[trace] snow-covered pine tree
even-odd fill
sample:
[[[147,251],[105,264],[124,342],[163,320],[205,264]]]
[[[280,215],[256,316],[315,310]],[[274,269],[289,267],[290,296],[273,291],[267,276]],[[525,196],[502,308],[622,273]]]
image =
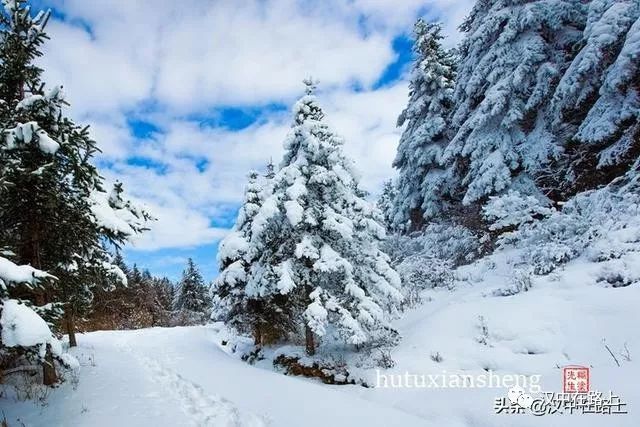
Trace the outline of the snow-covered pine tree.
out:
[[[416,56],[409,85],[410,89],[408,105],[398,118],[398,125],[407,124],[400,140],[396,157],[392,165],[399,170],[393,220],[395,227],[411,231],[421,229],[425,219],[431,219],[446,209],[445,196],[455,189],[455,175],[452,169],[445,166],[442,160],[442,153],[448,142],[448,126],[447,119],[453,106],[453,92],[455,77],[455,63],[452,53],[442,47],[441,26],[419,19],[414,26],[414,51]]]
[[[193,259],[189,258],[185,269],[182,274],[182,278],[178,284],[172,308],[190,320],[201,322],[210,313],[211,303],[208,286],[207,288],[201,274],[194,262]]]
[[[455,107],[451,121],[453,137],[444,154],[445,161],[452,162],[462,177],[463,193],[461,200],[462,205],[483,204],[489,195],[499,194],[511,188],[526,194],[539,195],[533,176],[561,153],[561,149],[552,136],[545,132],[544,111],[562,74],[569,64],[573,50],[580,39],[584,13],[583,0],[479,0],[461,29],[467,34],[460,48],[454,99]]]
[[[27,302],[9,297],[13,288],[21,285],[38,286],[44,281],[54,281],[58,278],[29,266],[19,266],[0,255],[0,380],[11,374],[33,369],[35,363],[42,365],[43,382],[48,385],[57,382],[55,363],[60,363],[68,367],[77,366],[77,361],[71,356],[63,352],[62,346],[52,333],[48,324]]]
[[[96,143],[90,138],[87,127],[80,127],[62,113],[66,104],[61,87],[46,89],[41,79],[42,70],[33,64],[47,35],[43,32],[50,13],[41,12],[34,17],[23,0],[3,0],[3,9],[0,15],[0,118],[1,125],[0,152],[3,166],[1,182],[5,183],[0,190],[0,244],[11,249],[17,262],[45,270],[59,278],[55,287],[14,287],[15,296],[33,300],[37,307],[51,302],[64,309],[66,329],[70,336],[70,344],[75,346],[74,317],[85,311],[91,300],[91,289],[101,276],[110,275],[121,278],[125,275],[112,264],[105,245],[109,243],[117,246],[125,242],[128,237],[145,229],[144,225],[150,216],[121,197],[121,188],[115,188],[111,195],[103,191],[102,179],[91,162],[97,150]]]
[[[554,134],[566,148],[566,157],[557,165],[554,184],[564,190],[564,198],[576,192],[604,185],[628,171],[640,156],[640,85],[640,3],[636,0],[591,0],[588,5],[587,23],[583,34],[581,48],[564,74],[554,94],[550,120]]]
[[[324,114],[314,95],[315,83],[305,79],[306,93],[294,106],[292,128],[285,142],[285,153],[279,169],[274,176],[271,194],[266,198],[252,222],[250,246],[258,249],[259,257],[251,266],[246,291],[249,297],[264,303],[262,308],[269,314],[290,321],[285,327],[291,335],[304,332],[307,353],[313,354],[316,348],[315,337],[337,337],[348,343],[359,345],[389,338],[395,334],[389,323],[389,314],[401,299],[399,275],[389,266],[389,259],[377,246],[385,236],[381,215],[374,205],[363,199],[350,161],[341,153],[342,140],[332,132],[324,121]]]
[[[165,312],[169,312],[172,308],[172,304],[175,297],[175,289],[173,284],[169,278],[165,277],[160,278],[156,277],[153,281],[153,285],[155,289],[156,298],[157,300],[158,308]]]
[[[217,259],[220,273],[214,282],[212,289],[213,305],[212,316],[214,320],[223,321],[243,333],[251,333],[257,345],[262,344],[265,338],[263,322],[250,322],[248,317],[258,318],[260,304],[255,304],[250,301],[246,293],[246,285],[251,264],[255,261],[259,253],[256,247],[250,245],[252,234],[252,227],[253,221],[270,189],[270,180],[275,176],[275,168],[270,161],[265,176],[261,176],[257,171],[250,171],[242,205],[240,209],[233,230],[220,242]]]
[[[397,183],[393,180],[388,180],[383,183],[383,187],[380,195],[377,200],[376,204],[381,213],[388,232],[393,232],[398,231],[393,220],[395,213],[397,190]]]

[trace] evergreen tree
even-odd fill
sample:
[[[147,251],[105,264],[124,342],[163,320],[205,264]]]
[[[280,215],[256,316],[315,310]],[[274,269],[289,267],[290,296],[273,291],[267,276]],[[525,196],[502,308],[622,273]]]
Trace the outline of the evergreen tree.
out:
[[[62,113],[66,104],[61,87],[46,88],[40,77],[43,71],[34,64],[46,37],[44,29],[50,13],[40,13],[33,18],[28,6],[21,0],[3,0],[4,9],[0,16],[0,119],[2,131],[0,150],[2,173],[0,193],[0,245],[11,249],[17,262],[47,271],[59,278],[55,286],[13,287],[13,296],[32,300],[38,306],[60,307],[64,311],[65,323],[71,345],[75,345],[74,317],[85,313],[91,302],[93,289],[103,276],[124,277],[123,273],[114,265],[106,248],[108,244],[119,246],[130,236],[144,230],[149,215],[122,198],[121,189],[118,185],[110,195],[103,190],[102,179],[91,162],[97,150],[96,143],[89,136],[88,129],[77,125]]]
[[[154,278],[155,293],[157,296],[157,301],[160,309],[166,312],[172,311],[172,306],[175,295],[175,291],[173,283],[166,276],[161,278]]]
[[[174,288],[172,282],[166,277],[161,278],[155,277],[146,269],[141,269],[135,264],[131,268],[127,266],[119,252],[114,256],[114,264],[126,274],[126,280],[117,282],[112,279],[106,285],[96,288],[90,310],[86,317],[86,321],[83,326],[89,330],[102,329],[135,329],[154,326],[170,326],[172,307],[174,296]]]
[[[392,232],[398,231],[394,221],[394,216],[396,211],[397,191],[397,184],[392,180],[388,180],[384,182],[382,190],[376,204],[382,215],[387,231]]]
[[[218,264],[220,272],[213,285],[213,318],[227,323],[241,332],[249,332],[253,334],[256,344],[261,344],[265,338],[263,333],[265,326],[261,322],[250,325],[249,317],[258,318],[260,304],[249,300],[245,292],[250,267],[255,261],[259,254],[256,247],[250,246],[252,235],[252,227],[254,218],[260,209],[265,197],[269,190],[270,181],[275,175],[273,164],[270,162],[265,176],[261,177],[257,171],[250,171],[248,175],[248,183],[245,189],[244,199],[232,231],[219,245],[218,256]]]
[[[573,49],[579,41],[585,12],[582,0],[479,0],[461,29],[467,34],[460,48],[460,60],[454,97],[455,107],[452,118],[453,137],[444,154],[444,160],[452,164],[462,177],[463,193],[460,198],[463,205],[486,201],[487,196],[500,193],[510,188],[529,194],[538,195],[538,189],[533,177],[560,155],[562,149],[547,131],[543,121],[545,109],[564,70],[568,67]]]
[[[414,50],[416,57],[411,75],[409,101],[407,107],[401,114],[398,120],[398,125],[407,124],[399,143],[397,155],[392,165],[399,170],[393,222],[397,228],[407,228],[414,230],[421,228],[424,220],[433,218],[446,208],[444,196],[455,189],[455,173],[443,164],[442,157],[443,151],[448,142],[448,126],[447,119],[453,106],[453,92],[455,76],[455,68],[453,55],[441,46],[442,37],[440,24],[429,24],[419,18],[414,27]]]
[[[259,255],[251,264],[245,291],[248,299],[261,304],[261,317],[249,319],[253,327],[263,319],[277,319],[280,338],[288,338],[285,333],[297,335],[303,326],[307,353],[315,353],[315,336],[337,337],[348,343],[359,345],[389,338],[396,333],[389,327],[388,314],[401,299],[398,274],[388,265],[388,257],[379,250],[378,243],[386,236],[380,212],[363,198],[354,175],[352,163],[341,153],[342,140],[331,131],[324,121],[324,113],[316,101],[314,82],[306,80],[306,94],[294,105],[294,122],[286,141],[284,158],[273,180],[269,196],[265,198],[253,219],[248,250]]]
[[[42,317],[40,312],[27,301],[16,299],[9,297],[13,289],[22,285],[32,286],[41,286],[41,282],[57,280],[54,276],[29,266],[19,266],[0,255],[0,329],[2,333],[0,337],[0,379],[13,372],[19,372],[23,370],[30,370],[36,362],[43,367],[43,380],[45,384],[54,384],[57,380],[55,365],[60,364],[68,367],[77,366],[77,360],[62,350],[62,345],[52,333],[50,327]]]
[[[186,269],[183,271],[182,278],[178,285],[173,305],[174,310],[203,316],[207,314],[211,305],[208,288],[205,284],[200,272],[191,258],[189,258]]]
[[[566,153],[563,159],[555,165],[554,180],[549,184],[562,189],[561,196],[565,198],[579,191],[596,188],[609,182],[628,171],[640,154],[640,89],[637,83],[640,79],[640,3],[635,0],[591,0],[589,4],[586,26],[581,41],[581,48],[564,74],[554,94],[549,122],[553,133],[563,145]]]

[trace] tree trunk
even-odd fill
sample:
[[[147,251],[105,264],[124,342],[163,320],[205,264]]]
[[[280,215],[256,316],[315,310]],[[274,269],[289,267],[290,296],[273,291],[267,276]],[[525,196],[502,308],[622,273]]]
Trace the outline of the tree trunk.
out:
[[[422,229],[424,225],[424,219],[422,210],[419,208],[412,208],[410,211],[410,232],[418,231]]]
[[[313,332],[309,326],[305,325],[306,350],[306,351],[309,356],[316,354],[315,353],[315,347],[314,336]]]
[[[262,338],[261,329],[259,325],[255,325],[253,329],[254,341],[254,345],[259,346],[262,344]]]
[[[65,323],[69,339],[69,347],[73,347],[77,346],[77,343],[75,331],[75,325],[73,313],[70,309],[66,314],[65,319]]]
[[[56,384],[58,381],[57,374],[55,368],[53,356],[50,344],[47,344],[45,359],[42,365],[43,367],[43,385],[50,386]]]

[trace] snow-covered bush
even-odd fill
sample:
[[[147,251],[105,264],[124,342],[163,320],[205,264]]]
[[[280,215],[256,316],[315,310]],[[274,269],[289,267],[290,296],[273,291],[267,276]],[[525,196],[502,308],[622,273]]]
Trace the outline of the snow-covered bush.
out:
[[[401,277],[402,283],[402,291],[405,296],[405,306],[412,307],[420,302],[420,292],[425,289],[439,287],[444,287],[451,289],[454,283],[453,268],[453,264],[451,261],[433,257],[426,256],[422,253],[405,258],[396,268]]]
[[[486,237],[474,234],[464,226],[447,223],[430,223],[419,233],[414,233],[410,235],[403,235],[395,234],[387,237],[382,248],[389,256],[393,266],[400,265],[405,259],[419,255],[425,258],[435,258],[449,262],[454,266],[470,262],[478,257],[483,253]]]
[[[421,232],[410,235],[393,235],[387,238],[382,249],[390,256],[392,264],[400,276],[402,283],[402,292],[404,296],[403,308],[411,308],[422,302],[420,295],[424,289],[440,287],[453,289],[455,279],[453,272],[456,266],[469,262],[481,255],[484,250],[484,244],[488,241],[482,236],[478,236],[465,227],[447,223],[430,223]]]
[[[553,211],[544,203],[539,199],[535,197],[520,194],[518,191],[510,190],[505,195],[490,197],[488,202],[483,208],[484,217],[491,222],[490,230],[502,230],[520,226],[526,223],[549,216]]]
[[[536,274],[544,274],[550,272],[560,265],[583,254],[593,261],[603,261],[617,258],[630,251],[638,251],[640,239],[640,194],[637,182],[632,180],[623,184],[619,183],[596,190],[580,193],[570,199],[558,210],[554,209],[543,219],[523,224],[520,228],[502,235],[498,241],[501,246],[516,247],[524,250],[524,260],[532,265]]]
[[[510,282],[508,286],[498,289],[493,292],[493,296],[512,296],[520,293],[529,291],[533,285],[533,269],[529,267],[522,268],[514,268],[511,274]]]
[[[467,228],[461,225],[446,223],[432,223],[427,226],[423,232],[421,238],[423,247],[425,252],[437,258],[449,261],[455,266],[470,262],[482,255],[488,240],[488,236],[475,234]]]
[[[639,256],[637,256],[629,261],[620,259],[617,259],[606,262],[599,271],[597,277],[597,281],[607,286],[615,287],[624,287],[640,282],[640,269],[638,266]]]
[[[438,287],[452,288],[454,281],[453,271],[456,266],[469,262],[478,257],[483,252],[485,240],[484,236],[477,236],[464,226],[445,223],[430,223],[421,232],[408,235],[401,235],[395,234],[388,237],[384,243],[383,250],[389,255],[392,264],[401,277],[402,285],[402,292],[405,298],[403,307],[412,307],[421,302],[420,294],[424,289]]]

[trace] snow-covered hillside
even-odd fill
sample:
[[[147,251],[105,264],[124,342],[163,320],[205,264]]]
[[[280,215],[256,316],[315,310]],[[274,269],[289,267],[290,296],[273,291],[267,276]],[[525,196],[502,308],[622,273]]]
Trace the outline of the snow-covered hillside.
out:
[[[354,372],[375,387],[379,374],[457,374],[479,375],[490,371],[498,375],[509,374],[540,375],[541,391],[558,392],[562,389],[561,366],[584,365],[591,367],[591,389],[618,394],[627,405],[627,415],[557,414],[543,416],[494,414],[494,398],[506,396],[507,388],[366,388],[359,386],[330,386],[312,380],[286,376],[263,363],[256,367],[241,361],[220,343],[226,336],[213,326],[98,332],[81,335],[78,348],[72,350],[82,364],[78,382],[70,381],[51,391],[43,402],[0,400],[9,425],[44,426],[158,426],[171,425],[218,426],[462,426],[563,426],[638,425],[633,403],[640,401],[638,356],[640,351],[640,333],[633,327],[640,304],[640,289],[636,286],[613,288],[597,283],[605,264],[576,260],[557,273],[533,279],[531,290],[511,296],[494,296],[513,282],[513,267],[507,252],[458,269],[454,291],[439,288],[422,293],[423,302],[395,322],[404,339],[390,354],[397,364],[389,370],[364,369]],[[621,366],[617,366],[604,344],[610,348]],[[632,265],[639,260],[626,259]]]

